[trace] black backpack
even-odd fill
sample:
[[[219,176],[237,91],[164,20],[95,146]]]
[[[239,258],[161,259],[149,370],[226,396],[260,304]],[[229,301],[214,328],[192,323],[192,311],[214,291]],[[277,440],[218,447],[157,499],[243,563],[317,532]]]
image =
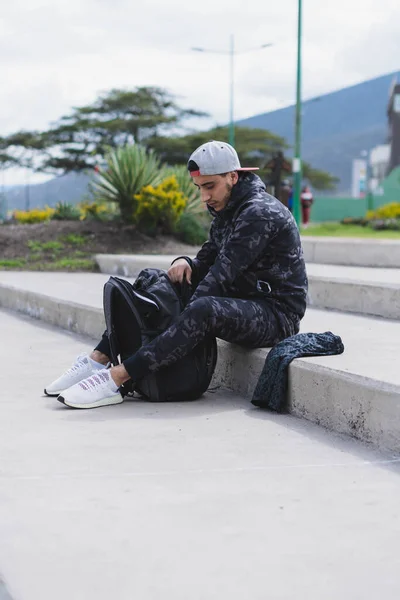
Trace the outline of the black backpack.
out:
[[[117,277],[110,277],[104,287],[103,306],[111,353],[111,361],[113,365],[118,365],[169,327],[183,310],[191,296],[191,288],[185,281],[182,285],[172,283],[165,271],[157,269],[144,269],[133,284]],[[158,371],[150,373],[134,384],[130,381],[122,386],[121,391],[123,395],[135,391],[149,400],[154,402],[192,400],[199,398],[208,388],[215,369],[217,357],[217,346],[215,336],[201,342],[187,355],[168,367],[161,367]]]

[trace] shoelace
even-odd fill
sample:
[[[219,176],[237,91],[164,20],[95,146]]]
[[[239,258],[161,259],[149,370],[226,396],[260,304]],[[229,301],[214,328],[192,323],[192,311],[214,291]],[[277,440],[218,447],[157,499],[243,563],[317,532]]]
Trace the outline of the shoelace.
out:
[[[81,355],[79,356],[78,356],[75,363],[67,370],[66,374],[72,374],[77,371],[81,370],[86,364],[87,366],[87,359],[85,362],[86,355]]]
[[[108,373],[104,373],[103,371],[99,371],[99,372],[91,376],[84,380],[79,383],[80,387],[86,391],[91,391],[103,386],[109,381],[109,377]]]

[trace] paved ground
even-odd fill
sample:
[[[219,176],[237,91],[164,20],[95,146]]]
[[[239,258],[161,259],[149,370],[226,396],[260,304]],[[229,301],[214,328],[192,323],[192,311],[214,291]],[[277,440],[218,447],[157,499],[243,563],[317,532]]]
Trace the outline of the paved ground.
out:
[[[135,598],[142,600],[244,600],[338,600],[397,600],[400,582],[399,523],[400,462],[290,416],[269,415],[226,393],[208,394],[202,400],[188,404],[151,405],[138,400],[91,411],[73,411],[42,395],[42,387],[82,349],[90,349],[91,343],[10,313],[0,312],[2,381],[0,412],[0,570],[12,597],[18,600],[131,600]]]
[[[343,338],[346,350],[344,354],[337,356],[307,358],[309,362],[398,386],[400,382],[400,371],[397,367],[397,358],[400,354],[400,321],[327,311],[308,308],[301,324],[301,332],[323,332],[329,330]],[[27,290],[40,293],[62,300],[68,300],[101,309],[103,285],[109,276],[104,274],[86,273],[70,273],[4,272],[0,273],[0,283],[11,285]]]

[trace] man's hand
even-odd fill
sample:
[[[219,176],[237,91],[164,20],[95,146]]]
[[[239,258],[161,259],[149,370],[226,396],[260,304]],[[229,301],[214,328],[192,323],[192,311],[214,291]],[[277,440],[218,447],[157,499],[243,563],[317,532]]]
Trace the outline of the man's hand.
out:
[[[184,259],[179,259],[173,263],[167,272],[168,276],[172,282],[176,283],[177,282],[182,283],[184,276],[189,284],[191,283],[191,278],[192,270],[188,262]]]

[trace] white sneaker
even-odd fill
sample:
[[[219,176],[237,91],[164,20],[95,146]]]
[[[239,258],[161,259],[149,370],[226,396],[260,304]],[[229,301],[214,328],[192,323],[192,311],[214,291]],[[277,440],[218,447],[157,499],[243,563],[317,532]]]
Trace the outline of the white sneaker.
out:
[[[58,396],[57,400],[72,408],[93,408],[115,404],[123,403],[123,398],[115,384],[108,369],[103,369],[97,371],[89,377],[74,385]]]
[[[44,389],[44,393],[49,396],[57,396],[64,391],[82,380],[105,368],[105,366],[98,363],[98,368],[94,362],[87,354],[83,354],[78,356],[75,363],[62,375]]]

